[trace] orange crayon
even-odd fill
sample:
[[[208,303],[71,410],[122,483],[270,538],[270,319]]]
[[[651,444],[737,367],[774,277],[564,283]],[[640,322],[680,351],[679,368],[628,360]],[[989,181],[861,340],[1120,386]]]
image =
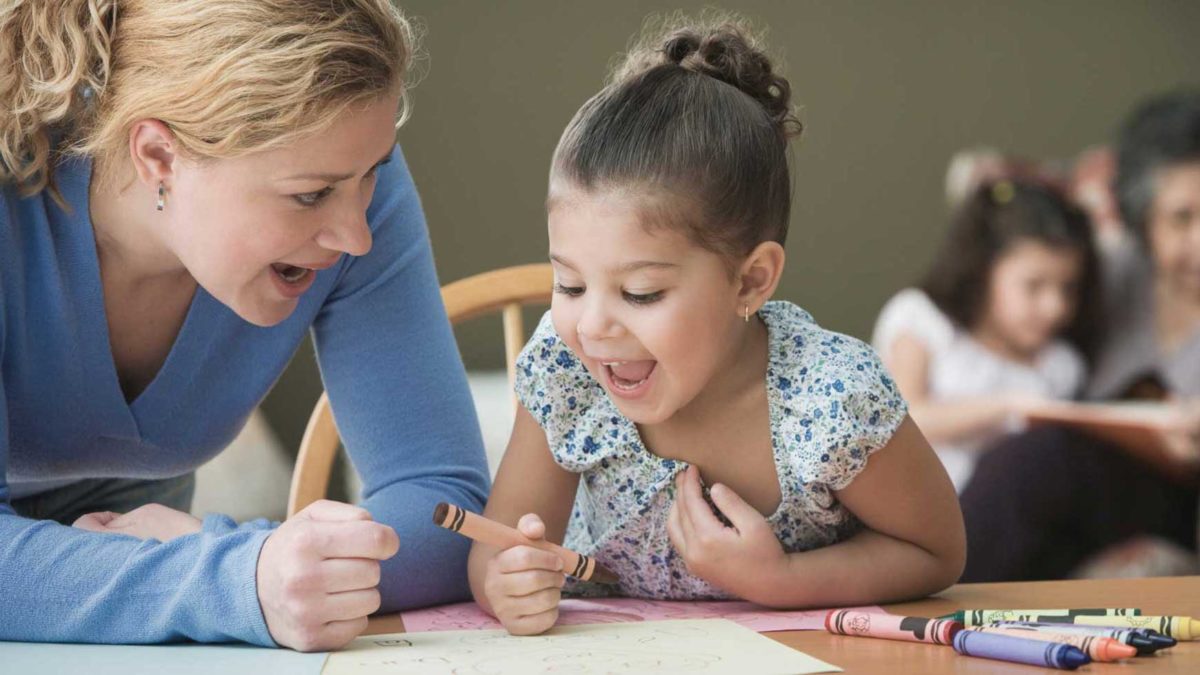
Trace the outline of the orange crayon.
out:
[[[981,626],[969,629],[981,632],[995,633],[1028,639],[1066,644],[1076,647],[1091,657],[1094,662],[1109,662],[1136,656],[1137,649],[1113,639],[1096,635],[1056,633],[1032,627],[1010,626]]]
[[[473,540],[503,548],[524,545],[547,551],[556,555],[563,561],[565,573],[580,580],[609,584],[617,584],[619,579],[616,575],[592,558],[547,541],[529,539],[513,528],[448,503],[438,503],[433,515],[433,522],[437,525],[463,535]]]

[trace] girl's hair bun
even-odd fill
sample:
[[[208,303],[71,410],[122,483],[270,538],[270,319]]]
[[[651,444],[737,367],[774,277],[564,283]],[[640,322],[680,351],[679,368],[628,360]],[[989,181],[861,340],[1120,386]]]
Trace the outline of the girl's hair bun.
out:
[[[791,104],[791,86],[787,79],[774,72],[772,63],[746,21],[727,15],[708,15],[696,21],[677,15],[649,22],[642,36],[613,74],[613,81],[621,81],[637,76],[654,67],[670,64],[708,76],[736,87],[760,104],[785,138],[801,135],[802,126]]]

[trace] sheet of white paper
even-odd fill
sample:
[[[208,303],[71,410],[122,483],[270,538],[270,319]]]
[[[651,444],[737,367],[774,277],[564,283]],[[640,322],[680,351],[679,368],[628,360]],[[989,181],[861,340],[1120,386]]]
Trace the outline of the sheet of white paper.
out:
[[[502,630],[479,630],[392,634],[360,637],[344,650],[330,655],[322,675],[381,675],[454,673],[458,674],[551,673],[624,673],[661,672],[744,675],[751,673],[783,673],[796,674],[837,672],[841,669],[783,645],[726,619],[707,619],[654,622],[559,626],[540,636],[513,637]]]

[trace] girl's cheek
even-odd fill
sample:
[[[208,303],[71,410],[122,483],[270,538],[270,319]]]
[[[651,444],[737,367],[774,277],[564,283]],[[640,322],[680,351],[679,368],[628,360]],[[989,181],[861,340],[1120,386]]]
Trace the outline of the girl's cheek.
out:
[[[558,304],[552,304],[551,312],[552,324],[560,338],[574,351],[578,354],[580,347],[576,330],[577,321],[570,310]],[[557,299],[553,302],[557,303]]]

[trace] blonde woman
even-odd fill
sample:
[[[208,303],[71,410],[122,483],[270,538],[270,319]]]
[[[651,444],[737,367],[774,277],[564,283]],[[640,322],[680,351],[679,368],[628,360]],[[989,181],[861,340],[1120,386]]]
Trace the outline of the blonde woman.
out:
[[[478,510],[487,490],[486,465],[463,372],[440,301],[423,214],[409,173],[394,141],[413,44],[406,20],[385,0],[11,0],[0,8],[0,437],[0,640],[120,643],[235,640],[307,650],[339,648],[362,631],[371,612],[466,598],[466,541],[433,528],[428,506],[444,499]],[[283,524],[188,516],[193,471],[230,441],[311,329],[344,442],[365,483],[363,507],[321,501]]]

